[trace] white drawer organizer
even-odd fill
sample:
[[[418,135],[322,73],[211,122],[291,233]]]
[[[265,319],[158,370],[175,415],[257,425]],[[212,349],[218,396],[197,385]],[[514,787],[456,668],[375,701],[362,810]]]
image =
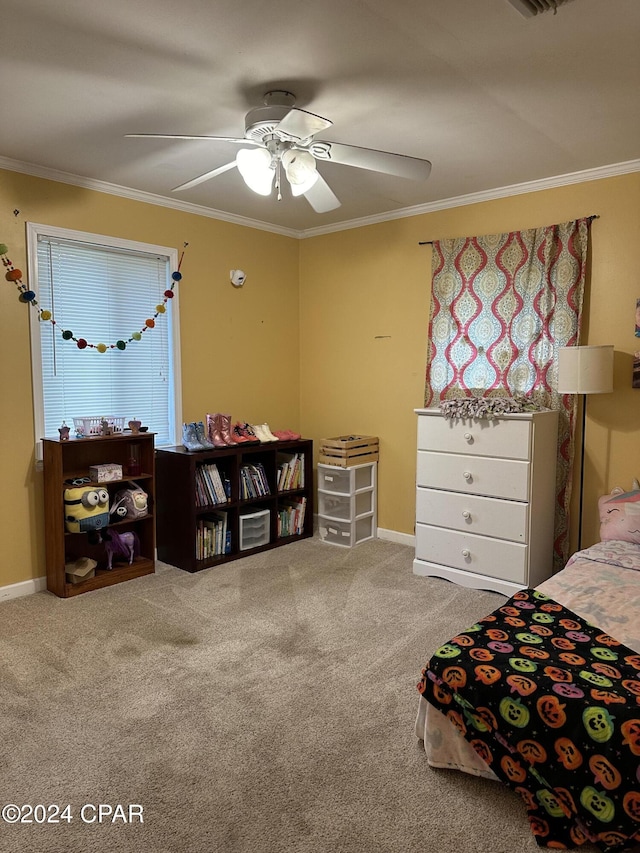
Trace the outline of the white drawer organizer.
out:
[[[270,510],[266,509],[247,513],[241,513],[239,516],[239,550],[243,551],[268,544],[270,540],[269,536],[270,514]]]
[[[319,534],[322,541],[344,547],[352,547],[359,543],[376,537],[376,484],[377,462],[373,462],[345,468],[318,463],[318,520]]]
[[[414,574],[441,577],[469,587],[493,590],[510,596],[519,589],[535,586],[551,575],[553,559],[558,412],[548,411],[502,415],[493,419],[446,419],[438,408],[415,410],[418,416],[417,484],[416,501],[416,554],[413,566]]]

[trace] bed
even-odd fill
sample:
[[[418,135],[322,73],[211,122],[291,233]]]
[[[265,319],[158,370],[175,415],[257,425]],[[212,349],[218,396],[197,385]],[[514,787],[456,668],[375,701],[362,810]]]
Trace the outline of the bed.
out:
[[[640,842],[640,544],[609,539],[573,555],[561,572],[534,589],[520,591],[496,610],[437,649],[422,672],[416,733],[423,742],[430,766],[450,768],[506,783],[522,797],[538,845],[567,849],[590,841],[606,853],[628,849]]]

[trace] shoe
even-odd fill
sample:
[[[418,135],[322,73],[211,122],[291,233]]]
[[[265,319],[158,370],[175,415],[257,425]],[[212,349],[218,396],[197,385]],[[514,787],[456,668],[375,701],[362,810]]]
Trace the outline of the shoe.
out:
[[[234,424],[233,431],[234,437],[243,437],[246,443],[256,444],[260,443],[260,439],[256,435],[251,426],[246,422],[241,422],[239,421]]]
[[[218,415],[220,426],[220,433],[223,440],[227,446],[235,446],[239,443],[231,436],[231,415],[220,414]]]
[[[206,436],[204,424],[202,421],[194,423],[195,429],[196,437],[203,450],[211,450],[215,448],[215,445],[209,441]]]
[[[182,438],[183,445],[189,452],[196,452],[204,449],[198,440],[196,432],[195,423],[183,423]]]
[[[272,433],[267,423],[265,423],[261,425],[263,427],[264,431],[267,436],[269,441],[278,441],[279,439],[277,436]]]
[[[207,434],[209,442],[212,443],[215,448],[225,447],[226,443],[222,437],[220,420],[220,416],[217,412],[216,414],[206,414]]]
[[[254,432],[256,436],[257,436],[261,443],[269,443],[280,440],[272,434],[267,424],[266,424],[255,425],[257,424],[251,425]]]
[[[264,433],[261,425],[254,424],[250,426],[252,430],[260,442],[261,443],[269,443],[269,440]]]
[[[249,435],[243,428],[243,424],[236,422],[231,428],[231,434],[233,438],[237,443],[248,444],[256,444],[260,442],[254,434]]]
[[[273,431],[273,435],[277,437],[280,440],[298,440],[302,437],[300,434],[293,432],[289,430],[279,430]]]

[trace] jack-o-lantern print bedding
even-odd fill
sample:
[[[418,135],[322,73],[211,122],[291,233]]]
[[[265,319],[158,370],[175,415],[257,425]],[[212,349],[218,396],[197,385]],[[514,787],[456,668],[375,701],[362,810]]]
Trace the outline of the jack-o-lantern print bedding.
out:
[[[567,849],[589,841],[608,853],[624,850],[640,842],[640,655],[536,589],[519,591],[507,603],[439,648],[424,670],[417,690],[450,720],[497,776],[522,796],[526,804],[531,827],[539,845]]]

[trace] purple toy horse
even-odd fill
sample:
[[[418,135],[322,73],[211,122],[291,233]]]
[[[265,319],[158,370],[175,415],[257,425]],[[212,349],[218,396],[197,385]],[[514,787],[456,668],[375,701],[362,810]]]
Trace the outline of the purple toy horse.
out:
[[[111,571],[114,559],[126,560],[130,566],[133,561],[140,553],[140,545],[139,538],[135,532],[126,532],[120,533],[115,530],[105,530],[100,533],[100,537],[104,544],[107,557],[107,569]]]

